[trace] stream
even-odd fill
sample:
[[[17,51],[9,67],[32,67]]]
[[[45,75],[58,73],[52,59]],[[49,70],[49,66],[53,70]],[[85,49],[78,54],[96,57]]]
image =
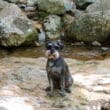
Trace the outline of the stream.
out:
[[[61,52],[61,54],[63,57],[77,59],[82,60],[86,60],[95,59],[102,60],[110,57],[110,48],[108,47],[101,47],[85,46],[87,45],[81,46],[74,45],[70,44],[72,45],[68,44],[66,44],[65,43],[64,48]],[[42,45],[38,47],[25,47],[13,48],[3,49],[5,48],[0,48],[0,58],[11,57],[21,57],[34,58],[45,57],[45,47],[46,46]]]

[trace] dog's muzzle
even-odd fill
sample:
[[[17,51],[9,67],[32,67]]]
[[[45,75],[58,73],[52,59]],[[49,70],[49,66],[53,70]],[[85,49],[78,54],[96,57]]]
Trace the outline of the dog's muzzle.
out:
[[[49,59],[53,59],[54,60],[58,58],[60,57],[58,56],[60,56],[58,51],[54,50],[55,51],[51,50],[47,50],[46,53],[46,57]]]

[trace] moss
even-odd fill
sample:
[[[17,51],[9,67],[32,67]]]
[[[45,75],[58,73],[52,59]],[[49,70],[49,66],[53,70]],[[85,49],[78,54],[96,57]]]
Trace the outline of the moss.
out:
[[[21,35],[14,33],[12,33],[12,34],[7,37],[9,38],[5,37],[1,40],[1,44],[6,47],[13,47],[13,46],[17,47],[18,46],[31,44],[34,40],[37,40],[38,35],[36,30],[33,30],[33,31],[25,35]]]
[[[38,36],[38,34],[36,30],[34,30],[30,33],[29,33],[25,36],[26,40],[25,42],[29,42],[35,40],[37,40]]]
[[[37,16],[40,20],[43,20],[45,17],[49,15],[49,13],[43,12],[39,12],[38,11]]]

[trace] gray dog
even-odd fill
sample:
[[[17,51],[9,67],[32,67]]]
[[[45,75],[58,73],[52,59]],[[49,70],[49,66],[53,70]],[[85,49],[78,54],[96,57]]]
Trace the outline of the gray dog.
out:
[[[49,83],[49,87],[46,88],[46,90],[49,96],[53,96],[53,93],[54,89],[58,89],[60,90],[60,94],[61,96],[65,96],[65,92],[71,93],[70,87],[71,87],[73,83],[73,79],[69,71],[68,66],[62,57],[60,56],[59,51],[63,49],[63,44],[59,41],[55,42],[50,42],[46,43],[46,55],[48,59],[47,62],[46,69]]]

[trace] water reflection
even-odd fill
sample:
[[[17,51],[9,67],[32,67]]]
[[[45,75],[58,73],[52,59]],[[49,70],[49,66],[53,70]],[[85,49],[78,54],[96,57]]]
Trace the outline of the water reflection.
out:
[[[105,58],[108,58],[110,55],[110,50],[104,51],[103,51],[101,47],[97,47],[81,46],[77,46],[65,45],[65,47],[63,51],[61,53],[62,56],[69,58],[73,58],[83,60],[95,59],[99,59],[101,60]],[[45,48],[43,44],[42,46],[38,47],[22,47],[14,49],[5,49],[1,48],[0,51],[0,58],[11,57],[28,57],[32,58],[45,57]]]
[[[39,31],[41,31],[39,33],[38,40],[40,44],[43,44],[45,40],[46,36],[45,38],[45,33],[41,27]]]

